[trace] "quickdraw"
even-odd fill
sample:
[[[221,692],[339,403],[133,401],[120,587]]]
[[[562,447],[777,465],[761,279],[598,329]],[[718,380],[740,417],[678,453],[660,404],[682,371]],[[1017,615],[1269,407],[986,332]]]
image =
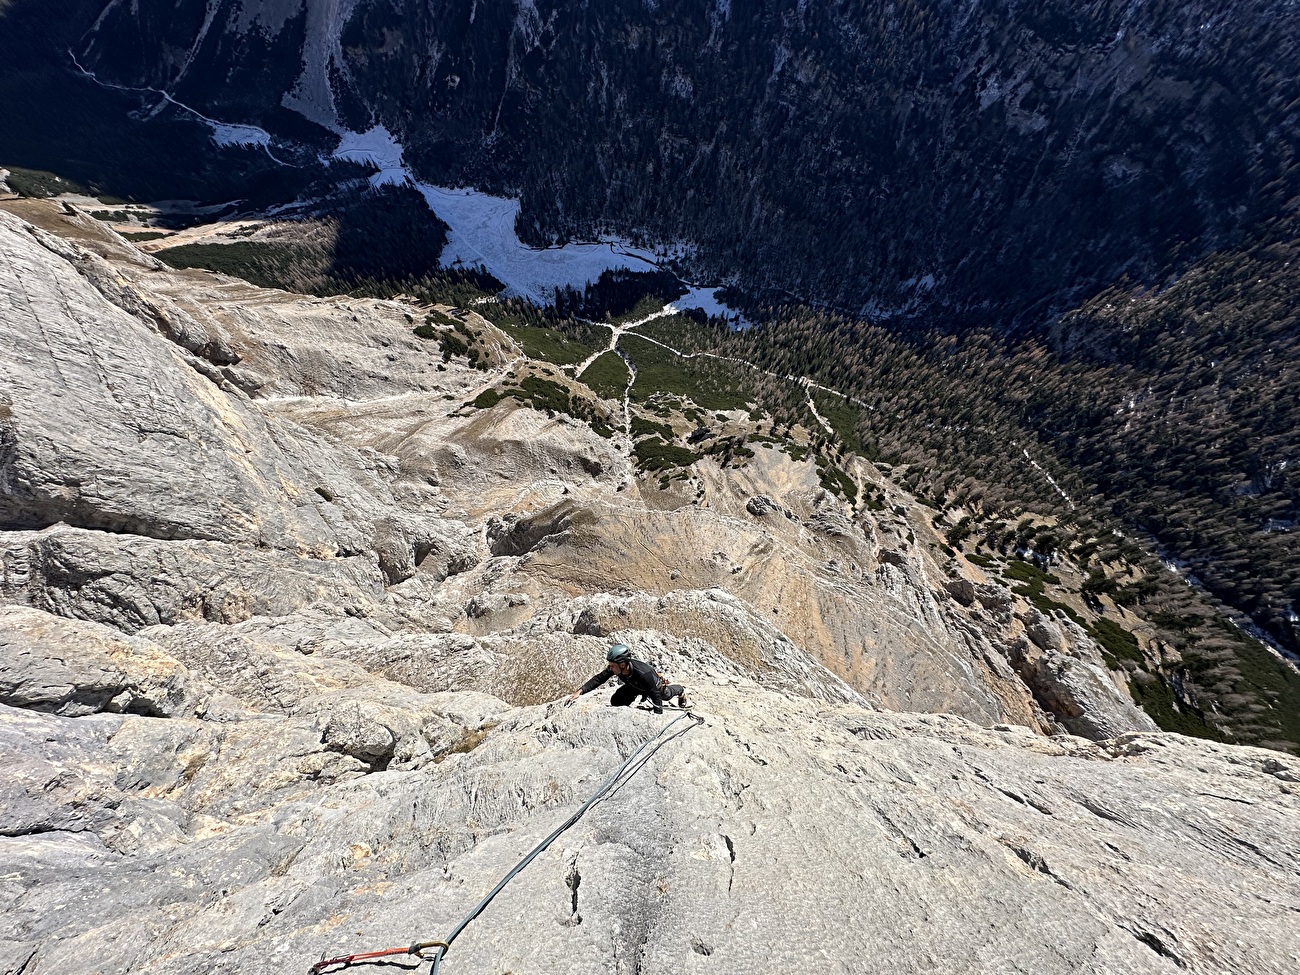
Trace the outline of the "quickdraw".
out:
[[[435,959],[435,971],[442,954],[450,947],[448,943],[441,941],[427,941],[414,944],[407,947],[398,947],[341,956],[329,959],[323,958],[310,968],[311,975],[317,975],[326,969],[334,966],[347,967],[357,963],[398,955],[406,955],[413,956],[422,960],[426,957],[422,952],[435,947],[439,949]]]

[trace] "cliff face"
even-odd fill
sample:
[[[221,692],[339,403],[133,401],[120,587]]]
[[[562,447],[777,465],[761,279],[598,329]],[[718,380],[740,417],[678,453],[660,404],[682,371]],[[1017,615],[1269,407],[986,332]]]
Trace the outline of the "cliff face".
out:
[[[603,230],[699,245],[699,261],[754,291],[831,302],[871,317],[960,313],[963,319],[1040,321],[1125,274],[1146,279],[1205,251],[1265,232],[1296,194],[1297,21],[1282,0],[1254,0],[1225,9],[1202,4],[1109,2],[1044,12],[1035,5],[945,0],[824,5],[782,0],[740,5],[706,0],[675,4],[539,2],[487,5],[467,0],[429,6],[422,0],[347,0],[306,6],[274,0],[181,5],[145,0],[87,7],[77,52],[104,80],[159,89],[217,116],[287,131],[285,108],[328,128],[388,127],[424,177],[523,195],[522,232],[538,242]]]
[[[648,766],[528,867],[454,944],[445,971],[752,972],[777,964],[827,970],[903,973],[932,968],[971,973],[1016,966],[1037,971],[1283,973],[1292,966],[1300,827],[1295,767],[1266,752],[1137,734],[1105,745],[976,727],[958,718],[887,713],[786,695],[719,676],[698,689],[707,724],[666,745]],[[409,734],[443,761],[368,772],[366,762],[398,722],[392,684],[368,683],[365,701],[313,716],[290,694],[273,713],[207,688],[209,710],[163,718],[100,714],[74,718],[0,706],[7,764],[31,794],[6,788],[4,961],[23,971],[302,972],[319,957],[443,937],[492,885],[667,719],[610,709],[590,697],[577,706],[510,708],[497,698],[467,694],[408,694]]]
[[[916,534],[934,534],[920,508],[864,461],[854,459],[848,473],[891,500],[860,510],[822,487],[816,464],[764,443],[743,469],[716,457],[700,461],[692,477],[663,484],[642,470],[615,403],[590,400],[590,409],[624,430],[605,437],[577,417],[525,409],[509,397],[484,410],[478,394],[521,376],[591,395],[546,364],[529,362],[506,334],[469,312],[485,343],[486,370],[439,359],[413,329],[415,308],[397,302],[304,299],[201,273],[168,271],[86,217],[66,217],[50,204],[14,204],[58,235],[4,215],[4,307],[13,343],[4,361],[3,483],[7,597],[14,602],[135,632],[154,624],[244,624],[249,617],[317,615],[323,599],[363,620],[376,613],[381,632],[416,625],[430,644],[461,648],[586,647],[518,667],[526,685],[504,694],[491,666],[478,679],[514,703],[534,703],[577,679],[609,633],[645,629],[704,639],[747,665],[786,674],[782,654],[809,654],[873,702],[1101,736],[1150,725],[1106,672],[1096,644],[1066,619],[1050,621],[969,562],[940,565]],[[1057,691],[1022,680],[1044,652],[1077,660],[1077,680],[1062,680],[1066,703],[1048,704]]]
[[[1063,616],[1045,616],[965,560],[935,563],[916,502],[858,459],[845,474],[889,502],[859,509],[821,488],[815,464],[765,445],[742,467],[706,457],[687,480],[661,485],[638,471],[619,402],[592,401],[586,419],[479,393],[510,383],[582,391],[560,371],[527,359],[508,335],[469,313],[456,320],[476,337],[480,367],[437,356],[412,327],[425,310],[397,301],[301,298],[201,272],[170,271],[74,210],[20,201],[0,215],[0,512],[0,757],[1,960],[18,971],[276,972],[304,968],[318,956],[442,936],[519,856],[575,808],[619,761],[666,720],[605,706],[602,692],[566,709],[555,700],[598,668],[612,638],[688,685],[706,724],[678,738],[519,877],[457,943],[447,964],[467,970],[750,971],[773,964],[875,971],[982,971],[1011,963],[1035,970],[1284,972],[1295,960],[1290,921],[1300,902],[1300,770],[1289,756],[1159,734],[1114,682],[1092,640]]]

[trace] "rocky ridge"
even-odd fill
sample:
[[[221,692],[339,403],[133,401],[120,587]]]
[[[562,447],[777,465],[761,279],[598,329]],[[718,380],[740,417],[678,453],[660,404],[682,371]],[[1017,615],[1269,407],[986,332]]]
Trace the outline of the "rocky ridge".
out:
[[[850,474],[888,493],[889,505],[859,510],[820,488],[815,466],[763,446],[743,469],[703,460],[693,481],[663,489],[638,474],[626,436],[504,397],[485,410],[466,405],[513,374],[575,386],[480,318],[474,325],[494,346],[482,369],[436,357],[412,329],[420,310],[399,301],[303,298],[200,272],[169,270],[77,211],[23,200],[0,211],[0,501],[0,647],[0,849],[5,861],[0,957],[11,971],[282,971],[343,950],[438,936],[663,720],[587,698],[571,709],[550,703],[592,672],[613,637],[689,684],[706,719],[542,856],[456,944],[452,970],[747,971],[782,963],[829,970],[1288,971],[1298,959],[1289,921],[1300,908],[1298,769],[1287,756],[1157,734],[1109,672],[1092,638],[1061,615],[1045,616],[969,563],[937,564],[917,536],[930,528],[911,500],[861,460]]]

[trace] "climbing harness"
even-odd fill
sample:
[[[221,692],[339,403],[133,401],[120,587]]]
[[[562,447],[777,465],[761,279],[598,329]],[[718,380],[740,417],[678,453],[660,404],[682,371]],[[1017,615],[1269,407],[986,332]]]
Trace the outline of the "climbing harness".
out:
[[[413,956],[421,960],[432,958],[431,975],[437,975],[440,963],[454,941],[473,920],[479,916],[501,890],[556,839],[579,820],[597,802],[621,788],[646,764],[661,747],[705,721],[688,710],[676,718],[635,750],[580,808],[529,852],[498,883],[461,921],[444,941],[418,942],[406,947],[396,947],[320,960],[310,968],[309,975],[319,975],[327,969],[348,967],[355,964],[398,955]],[[693,723],[670,735],[669,731],[684,720]],[[432,949],[432,955],[423,954]]]

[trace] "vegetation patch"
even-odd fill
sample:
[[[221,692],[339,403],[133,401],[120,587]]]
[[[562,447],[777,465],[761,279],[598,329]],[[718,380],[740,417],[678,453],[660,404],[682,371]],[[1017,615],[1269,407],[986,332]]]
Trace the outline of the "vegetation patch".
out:
[[[1220,731],[1206,722],[1203,716],[1187,706],[1180,706],[1173,690],[1161,675],[1142,670],[1134,673],[1129,680],[1129,688],[1134,701],[1153,719],[1161,730],[1218,741],[1223,741],[1224,737]]]
[[[577,321],[560,314],[555,309],[543,309],[521,299],[514,298],[483,303],[476,308],[479,313],[513,338],[527,356],[559,365],[574,365],[587,359],[608,343],[609,332],[606,328]]]
[[[1230,648],[1230,654],[1223,654],[1232,664],[1221,668],[1213,687],[1219,699],[1219,707],[1227,712],[1224,717],[1232,725],[1260,720],[1261,715],[1252,709],[1252,702],[1267,702],[1259,710],[1277,725],[1274,735],[1258,742],[1264,746],[1300,753],[1294,742],[1300,741],[1300,675],[1261,643],[1245,634],[1225,618],[1217,618],[1201,631],[1215,633],[1214,638],[1193,646],[1183,654],[1189,668],[1202,669],[1196,676],[1197,683],[1203,686],[1211,681],[1211,676],[1203,671],[1205,643],[1216,644]]]
[[[452,357],[463,355],[470,359],[472,365],[478,359],[479,353],[477,348],[471,349],[470,345],[451,331],[443,331],[439,337],[439,345],[443,362],[449,362]]]
[[[1002,570],[1002,574],[1009,580],[1035,585],[1041,590],[1042,586],[1047,583],[1058,584],[1062,581],[1057,576],[1043,571],[1033,564],[1020,559],[1012,559]]]
[[[3,166],[10,172],[5,181],[13,191],[21,196],[36,198],[46,198],[65,193],[86,194],[90,191],[81,184],[48,171],[9,166]]]
[[[852,503],[856,501],[858,490],[857,485],[848,474],[819,454],[816,459],[819,472],[819,479],[821,486],[835,495],[846,498]]]
[[[602,320],[616,323],[638,320],[661,310],[665,305],[686,293],[686,289],[674,274],[664,271],[637,272],[624,269],[612,269],[603,272],[597,281],[589,285],[580,293],[571,288],[564,289],[556,294],[556,307],[558,312],[568,316]]]
[[[437,313],[432,313],[427,316],[425,321],[412,330],[417,337],[427,340],[437,340],[443,363],[449,363],[453,357],[464,356],[472,367],[484,370],[488,368],[488,361],[480,344],[483,337],[481,333],[462,322]]]
[[[711,411],[742,409],[756,396],[755,388],[748,370],[734,363],[704,358],[686,359],[633,333],[625,333],[619,343],[637,369],[637,381],[633,388],[633,397],[642,403],[656,393],[667,393],[690,399],[699,406]]]
[[[1102,648],[1103,656],[1110,667],[1118,669],[1121,661],[1127,660],[1141,664],[1145,661],[1136,637],[1133,633],[1107,618],[1099,618],[1090,623],[1087,629]]]
[[[569,390],[560,384],[536,375],[529,375],[522,379],[517,386],[486,390],[478,395],[471,405],[479,409],[489,409],[508,397],[513,398],[539,411],[552,415],[559,413],[572,416],[585,422],[599,435],[605,438],[611,437],[614,431],[605,421],[595,404],[585,398],[571,395]]]
[[[698,455],[686,448],[676,444],[666,443],[656,438],[646,438],[636,443],[634,447],[638,468],[643,471],[656,471],[689,467],[699,459]]]
[[[1043,613],[1050,615],[1053,611],[1060,610],[1075,623],[1086,627],[1086,622],[1075,609],[1050,597],[1045,590],[1045,584],[1060,584],[1061,580],[1053,574],[1047,573],[1030,563],[1014,558],[1001,571],[1006,578],[1024,583],[1011,588],[1013,593],[1024,598]]]
[[[670,442],[676,438],[671,426],[653,421],[641,415],[634,415],[631,420],[631,433],[632,437],[658,436]]]
[[[945,538],[950,546],[959,547],[973,532],[972,519],[968,516],[963,516],[956,524],[948,528],[945,532]]]
[[[754,457],[754,450],[744,445],[746,437],[742,436],[723,437],[715,439],[704,451],[706,455],[716,457],[723,466],[747,460]]]
[[[527,400],[535,409],[570,414],[572,405],[572,400],[569,389],[560,384],[536,375],[529,375],[521,381],[519,390],[513,391],[521,394],[519,398]]]
[[[804,460],[809,451],[809,447],[792,441],[785,441],[781,443],[780,448],[796,463]]]
[[[490,388],[480,393],[471,403],[474,408],[482,410],[490,409],[517,390],[508,390],[505,391],[494,388]]]
[[[507,323],[496,321],[489,314],[488,318],[513,339],[528,357],[549,362],[558,365],[572,365],[582,362],[597,351],[598,346],[584,344],[565,337],[562,333],[554,329]]]
[[[447,328],[455,328],[459,325],[465,325],[460,319],[444,313],[435,309],[427,311],[425,315],[425,323],[431,325]]]
[[[621,399],[631,379],[630,373],[621,357],[616,352],[610,351],[597,357],[578,378],[597,395],[604,399]]]
[[[718,339],[730,331],[723,325],[701,321],[696,317],[682,313],[678,313],[654,319],[639,327],[636,333],[646,336],[685,352],[710,351],[716,344]]]
[[[841,396],[819,390],[812,390],[812,397],[819,413],[825,418],[845,448],[874,460],[865,449],[859,431],[860,415],[858,409]]]
[[[324,256],[314,248],[290,244],[241,241],[227,244],[190,243],[160,250],[154,255],[174,268],[185,269],[189,268],[204,269],[240,278],[260,287],[280,288],[284,282],[298,276],[307,276],[323,272],[327,265]]]

